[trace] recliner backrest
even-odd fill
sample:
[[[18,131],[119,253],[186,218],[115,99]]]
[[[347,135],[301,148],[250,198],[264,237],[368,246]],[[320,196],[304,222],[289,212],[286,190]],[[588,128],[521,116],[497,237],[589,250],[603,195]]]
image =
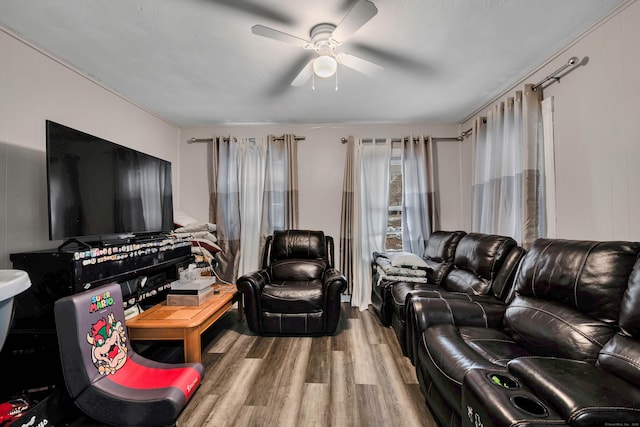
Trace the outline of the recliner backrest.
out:
[[[454,261],[454,266],[444,279],[443,285],[447,290],[479,295],[486,295],[491,294],[500,299],[504,299],[509,291],[519,262],[524,251],[512,237],[498,235],[478,233],[468,233],[461,238],[457,246]]]
[[[534,353],[549,356],[564,357],[595,362],[602,345],[616,333],[621,312],[621,303],[640,253],[640,243],[616,241],[588,241],[553,239],[538,239],[532,246],[522,261],[514,286],[515,297],[509,304],[504,317],[505,328],[515,340]]]
[[[265,250],[269,255],[269,267],[273,279],[301,281],[321,278],[326,268],[332,266],[329,260],[333,258],[332,253],[333,247],[327,243],[332,239],[321,231],[307,230],[287,230],[283,231],[275,231]]]
[[[425,261],[430,271],[427,272],[429,283],[439,285],[453,264],[456,249],[460,240],[466,233],[463,231],[447,231],[440,230],[432,232],[429,237],[422,257]]]
[[[635,266],[630,278],[629,283],[622,300],[618,325],[620,330],[605,344],[599,353],[597,363],[601,367],[627,381],[631,382],[640,387],[640,353],[640,262],[636,262]]]

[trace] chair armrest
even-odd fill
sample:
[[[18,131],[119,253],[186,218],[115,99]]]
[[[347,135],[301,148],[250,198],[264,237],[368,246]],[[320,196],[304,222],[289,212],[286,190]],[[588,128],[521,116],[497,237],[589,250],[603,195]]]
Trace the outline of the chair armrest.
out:
[[[340,273],[337,269],[330,267],[325,272],[323,278],[325,311],[324,315],[325,327],[325,331],[331,335],[336,330],[340,314],[341,293],[347,288],[347,282],[345,276]]]
[[[323,282],[328,294],[335,296],[340,294],[346,289],[347,283],[345,276],[341,273],[335,268],[328,268],[325,272],[323,278]]]
[[[244,304],[245,316],[252,331],[261,331],[261,306],[260,297],[262,290],[266,284],[270,283],[271,279],[266,269],[262,269],[242,276],[237,279],[236,285],[242,296]]]
[[[507,366],[508,370],[545,402],[554,407],[571,426],[603,425],[610,423],[620,425],[630,425],[637,424],[640,414],[640,388],[588,362],[550,357],[524,357],[511,360]]]

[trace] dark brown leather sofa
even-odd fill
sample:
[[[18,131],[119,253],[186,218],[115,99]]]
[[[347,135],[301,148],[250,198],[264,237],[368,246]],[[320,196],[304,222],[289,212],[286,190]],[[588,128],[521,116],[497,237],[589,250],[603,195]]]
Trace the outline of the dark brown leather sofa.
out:
[[[416,368],[420,387],[440,425],[491,426],[568,425],[575,426],[640,425],[640,248],[640,243],[541,239],[534,243],[520,263],[514,286],[514,294],[503,308],[502,318],[487,325],[473,302],[458,301],[452,305],[432,306],[432,322],[420,337],[417,352]],[[443,312],[455,312],[455,320]]]
[[[238,278],[237,287],[243,296],[246,319],[249,327],[253,332],[266,335],[325,335],[334,333],[339,320],[341,295],[347,284],[345,277],[334,267],[334,244],[331,236],[326,236],[322,231],[308,230],[275,231],[273,235],[268,237],[265,246],[261,269]]]
[[[409,282],[396,282],[390,289],[392,313],[391,324],[396,334],[403,353],[413,359],[412,354],[416,337],[412,330],[407,330],[407,301],[419,296],[457,299],[462,297],[467,298],[483,298],[502,302],[511,288],[517,267],[525,251],[513,239],[506,236],[478,233],[466,233],[462,234],[450,234],[448,250],[454,249],[454,255],[450,262],[442,263],[438,266],[439,280],[424,284]],[[430,249],[431,236],[426,247]],[[436,241],[438,246],[443,246]],[[408,311],[412,312],[413,306]]]

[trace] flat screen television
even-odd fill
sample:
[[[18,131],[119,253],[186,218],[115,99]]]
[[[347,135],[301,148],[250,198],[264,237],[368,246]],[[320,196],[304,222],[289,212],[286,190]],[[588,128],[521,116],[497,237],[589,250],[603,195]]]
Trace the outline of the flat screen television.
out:
[[[169,232],[173,227],[173,213],[171,167],[170,162],[71,128],[47,119],[46,124],[46,155],[49,234],[50,240],[73,239],[85,242],[111,240],[127,237],[158,235]]]

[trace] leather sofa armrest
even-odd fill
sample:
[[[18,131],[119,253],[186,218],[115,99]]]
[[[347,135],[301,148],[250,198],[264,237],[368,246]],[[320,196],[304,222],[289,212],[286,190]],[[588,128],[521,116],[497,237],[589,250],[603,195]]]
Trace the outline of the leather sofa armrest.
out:
[[[422,334],[428,327],[439,324],[451,324],[459,326],[475,326],[488,328],[501,327],[506,308],[504,304],[470,301],[467,295],[461,294],[453,294],[451,298],[440,297],[440,291],[414,291],[412,295],[408,296],[405,306],[406,336],[406,346],[409,358],[415,365],[417,354],[417,344]],[[460,298],[455,300],[456,295]]]
[[[473,326],[489,328],[500,326],[506,309],[505,304],[487,303],[462,299],[422,297],[414,295],[411,300],[411,304],[413,304],[414,316],[417,325],[420,331],[424,331],[427,327],[437,324],[445,323],[460,326]]]
[[[261,320],[260,316],[261,310],[260,295],[265,285],[271,282],[267,269],[263,269],[242,276],[237,279],[236,285],[243,298],[246,319],[252,331],[261,331],[260,324]]]
[[[632,425],[640,420],[640,388],[590,363],[575,360],[547,357],[524,357],[511,360],[507,366],[510,372],[548,404],[553,406],[571,426],[615,425]]]

